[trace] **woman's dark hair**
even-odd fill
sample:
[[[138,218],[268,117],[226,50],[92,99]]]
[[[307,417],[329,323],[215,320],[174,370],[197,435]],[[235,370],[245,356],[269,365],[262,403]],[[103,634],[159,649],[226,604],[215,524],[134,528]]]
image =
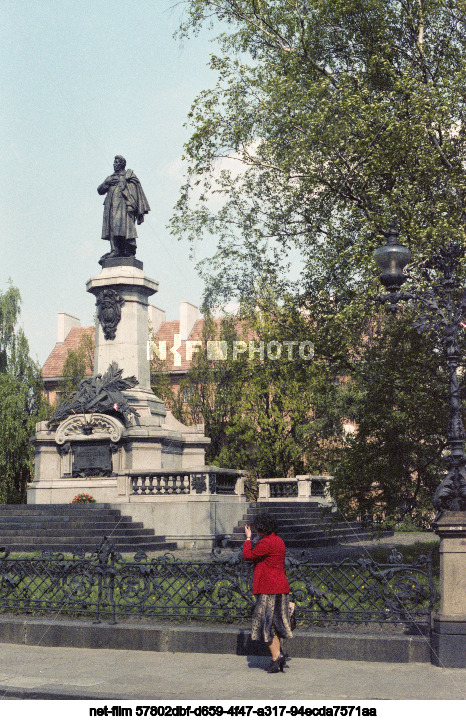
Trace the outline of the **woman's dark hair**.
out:
[[[252,521],[251,526],[256,532],[261,534],[268,535],[276,532],[276,523],[273,517],[269,514],[265,513],[262,513],[255,516]]]

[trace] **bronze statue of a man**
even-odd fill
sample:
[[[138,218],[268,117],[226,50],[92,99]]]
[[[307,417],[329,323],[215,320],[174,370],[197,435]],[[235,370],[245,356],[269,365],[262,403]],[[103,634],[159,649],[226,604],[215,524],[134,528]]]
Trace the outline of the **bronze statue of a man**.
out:
[[[140,182],[131,169],[126,170],[126,161],[122,156],[116,155],[113,163],[114,173],[106,178],[104,182],[96,190],[101,195],[105,195],[102,234],[102,238],[110,241],[111,250],[100,259],[102,260],[109,257],[125,257],[134,256],[136,252],[136,223],[141,224],[144,220],[144,215],[151,211]]]

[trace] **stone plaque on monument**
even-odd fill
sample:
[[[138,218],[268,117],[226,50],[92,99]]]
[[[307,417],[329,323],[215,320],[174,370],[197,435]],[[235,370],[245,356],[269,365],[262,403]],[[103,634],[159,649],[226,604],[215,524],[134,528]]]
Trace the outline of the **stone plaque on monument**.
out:
[[[112,475],[112,465],[110,443],[99,443],[94,442],[90,443],[72,443],[73,453],[72,477],[107,476]]]

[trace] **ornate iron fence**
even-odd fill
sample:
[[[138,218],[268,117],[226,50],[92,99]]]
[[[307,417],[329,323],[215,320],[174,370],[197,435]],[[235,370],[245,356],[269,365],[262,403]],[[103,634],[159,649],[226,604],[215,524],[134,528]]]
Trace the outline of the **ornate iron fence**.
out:
[[[77,552],[68,558],[61,554],[43,552],[40,557],[11,557],[5,549],[0,549],[0,611],[19,613],[52,613],[60,612],[77,616],[94,616],[94,623],[104,620],[114,624],[118,616],[190,621],[241,623],[249,621],[254,603],[251,591],[252,571],[251,565],[242,561],[240,555],[212,555],[211,560],[178,560],[169,554],[149,560],[141,551],[131,560],[122,559],[106,539],[94,553]],[[400,554],[393,550],[386,563],[376,563],[368,557],[334,563],[315,563],[306,556],[287,558],[287,573],[300,625],[306,629],[316,622],[349,623],[387,622],[426,626],[436,597],[430,556],[420,556],[415,563],[405,564]]]

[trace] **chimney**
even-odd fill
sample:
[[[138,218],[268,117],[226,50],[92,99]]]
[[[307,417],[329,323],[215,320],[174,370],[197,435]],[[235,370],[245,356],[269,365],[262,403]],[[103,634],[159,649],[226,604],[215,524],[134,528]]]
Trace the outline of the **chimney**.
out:
[[[161,327],[162,323],[166,321],[166,312],[154,306],[149,304],[148,308],[150,329],[152,333],[157,334]]]
[[[195,323],[200,317],[199,309],[195,306],[187,301],[180,302],[180,331],[181,341],[186,341],[191,333]]]
[[[81,320],[67,313],[59,312],[57,315],[57,344],[63,344],[67,336],[72,328],[81,326]]]

